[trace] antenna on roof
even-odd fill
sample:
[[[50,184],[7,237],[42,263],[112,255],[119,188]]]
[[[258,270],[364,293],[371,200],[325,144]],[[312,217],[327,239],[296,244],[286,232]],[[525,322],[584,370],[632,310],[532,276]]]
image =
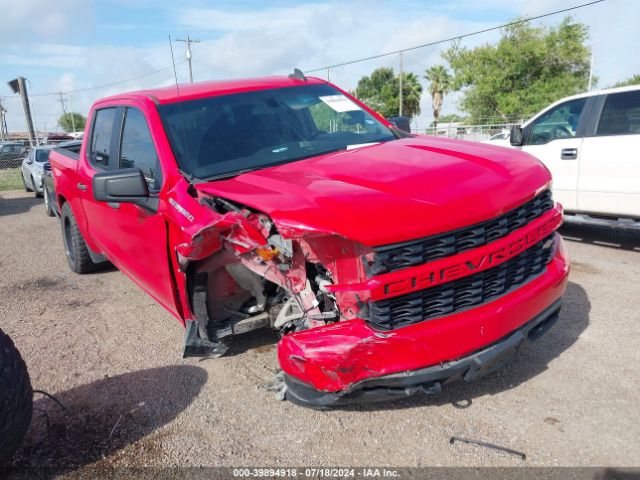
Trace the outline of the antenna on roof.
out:
[[[288,78],[292,79],[304,81],[305,81],[306,83],[307,79],[301,70],[295,67],[293,73],[289,74]]]
[[[171,36],[169,34],[169,39],[174,75],[176,84],[176,88],[178,100],[178,104],[180,115],[181,124],[183,132],[184,146],[188,164],[190,172],[187,174],[189,178],[187,179],[190,184],[193,177],[193,165],[191,161],[188,144],[183,113],[182,108],[182,103],[180,98],[180,94],[178,81],[172,44]]]

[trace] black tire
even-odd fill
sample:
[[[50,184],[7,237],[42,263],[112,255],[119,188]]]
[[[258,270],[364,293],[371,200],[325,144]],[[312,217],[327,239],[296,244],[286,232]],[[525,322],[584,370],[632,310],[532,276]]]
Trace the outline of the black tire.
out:
[[[21,172],[21,176],[23,185],[26,192],[30,192],[33,191],[27,185],[24,177],[24,173]]]
[[[10,459],[22,442],[31,423],[33,407],[33,392],[27,368],[22,358],[9,337],[0,330],[0,460],[0,466]]]
[[[60,217],[64,247],[69,265],[72,271],[79,274],[89,273],[96,270],[97,265],[91,259],[88,248],[78,228],[76,220],[67,201],[62,206]]]
[[[37,187],[35,186],[35,182],[32,176],[31,177],[31,181],[33,188],[33,190],[35,193],[36,198],[38,198],[42,197],[43,194],[37,191]]]
[[[46,215],[50,217],[54,217],[55,215],[53,208],[53,206],[51,203],[51,199],[48,191],[45,186],[44,188],[43,186],[43,194],[44,198],[45,210]]]

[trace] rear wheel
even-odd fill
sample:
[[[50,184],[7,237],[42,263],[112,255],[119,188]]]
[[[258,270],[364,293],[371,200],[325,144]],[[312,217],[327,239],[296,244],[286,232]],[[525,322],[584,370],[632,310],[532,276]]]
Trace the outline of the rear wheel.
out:
[[[55,216],[53,208],[48,190],[44,187],[43,186],[43,191],[45,208],[45,212],[47,216],[51,217]]]
[[[10,338],[0,330],[0,407],[0,456],[0,465],[8,461],[22,442],[31,422],[33,406],[33,393],[26,365]]]
[[[71,270],[80,274],[88,273],[96,270],[97,264],[93,262],[90,256],[88,248],[78,228],[76,220],[67,201],[62,206],[60,218],[63,240],[67,258]]]

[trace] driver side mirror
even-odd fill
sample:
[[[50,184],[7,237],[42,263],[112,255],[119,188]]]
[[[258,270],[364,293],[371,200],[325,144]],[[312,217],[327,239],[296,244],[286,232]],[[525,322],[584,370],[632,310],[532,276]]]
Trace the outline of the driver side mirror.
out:
[[[513,126],[510,133],[510,144],[513,146],[522,146],[524,143],[524,136],[522,128],[519,126]]]
[[[142,207],[153,212],[157,211],[159,201],[157,197],[150,197],[147,182],[142,172],[139,168],[128,168],[119,170],[100,172],[94,175],[92,181],[94,199],[98,201],[113,203],[131,203]]]

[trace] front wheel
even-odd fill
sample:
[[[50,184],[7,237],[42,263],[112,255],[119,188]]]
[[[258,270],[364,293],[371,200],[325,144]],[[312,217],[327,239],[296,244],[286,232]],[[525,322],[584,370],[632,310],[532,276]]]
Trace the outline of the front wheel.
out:
[[[9,337],[0,329],[0,466],[8,461],[23,441],[31,422],[33,406],[33,394],[29,376],[25,363]]]
[[[43,194],[40,192],[38,192],[35,181],[34,180],[32,175],[31,177],[31,181],[33,188],[34,193],[35,191],[35,195],[37,198],[42,197]]]
[[[44,187],[43,186],[43,191],[45,208],[45,212],[47,216],[51,217],[55,216],[55,215],[49,194],[48,190]]]
[[[25,173],[21,172],[21,177],[24,188],[26,192],[31,192],[32,190],[27,185],[25,179],[24,174]]]
[[[78,228],[76,220],[67,201],[62,206],[60,217],[60,222],[62,230],[63,241],[68,262],[72,271],[81,274],[88,273],[96,270],[97,264],[93,262],[90,256],[88,248]]]

